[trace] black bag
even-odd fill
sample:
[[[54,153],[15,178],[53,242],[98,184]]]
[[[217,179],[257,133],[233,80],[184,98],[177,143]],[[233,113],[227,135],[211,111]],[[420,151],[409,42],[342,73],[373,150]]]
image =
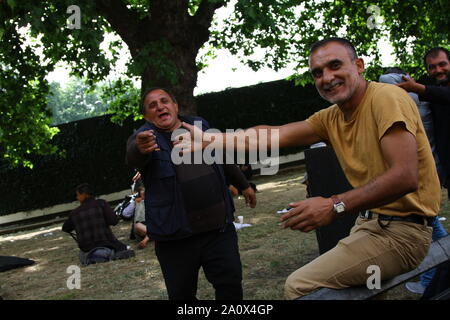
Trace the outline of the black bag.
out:
[[[137,196],[139,194],[135,194],[131,195],[127,195],[122,202],[117,205],[114,209],[115,214],[124,220],[132,220],[134,215],[134,210],[132,215],[124,215],[124,210],[130,205],[132,200],[134,200]]]
[[[0,256],[0,272],[2,272],[7,271],[12,269],[31,265],[35,263],[35,261],[29,259],[11,256]]]

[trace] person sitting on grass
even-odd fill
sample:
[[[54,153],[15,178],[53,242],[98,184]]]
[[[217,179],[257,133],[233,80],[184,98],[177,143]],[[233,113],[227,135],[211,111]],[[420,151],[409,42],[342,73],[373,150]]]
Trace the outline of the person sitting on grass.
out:
[[[137,189],[139,194],[134,201],[135,201],[134,215],[133,224],[133,230],[134,238],[139,241],[138,247],[141,249],[145,248],[150,240],[149,236],[147,234],[147,229],[145,223],[145,206],[144,202],[145,196],[145,188],[142,186]]]
[[[126,245],[117,239],[114,235],[110,227],[112,225],[116,225],[119,221],[117,216],[106,201],[101,199],[95,199],[94,194],[90,185],[86,183],[76,186],[76,198],[81,204],[70,213],[68,218],[62,226],[62,231],[66,232],[72,235],[76,241],[80,249],[80,261],[86,265],[92,263],[88,261],[90,252],[94,253],[96,248],[108,248],[112,250],[114,255],[108,260],[105,256],[106,261],[113,259],[121,259],[133,256],[134,252]],[[71,234],[73,230],[77,233],[75,236]]]

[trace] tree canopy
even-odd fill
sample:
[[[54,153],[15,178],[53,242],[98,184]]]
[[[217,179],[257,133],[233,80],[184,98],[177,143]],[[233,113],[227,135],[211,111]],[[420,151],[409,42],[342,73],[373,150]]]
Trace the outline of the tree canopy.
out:
[[[227,49],[255,70],[267,66],[276,70],[296,61],[299,82],[303,83],[309,79],[301,71],[307,64],[308,47],[318,39],[337,35],[346,37],[354,43],[360,54],[374,58],[366,76],[374,78],[382,64],[380,53],[379,40],[385,37],[392,43],[398,64],[417,76],[423,73],[422,56],[429,47],[449,44],[450,1],[404,0],[361,1],[343,0],[304,1],[296,0],[91,0],[0,0],[0,152],[13,164],[31,166],[30,155],[51,153],[57,149],[51,144],[51,139],[58,131],[52,125],[51,113],[47,105],[50,87],[45,77],[60,62],[70,65],[72,75],[84,78],[91,84],[105,79],[119,58],[119,49],[126,45],[131,55],[126,74],[111,89],[114,94],[106,95],[111,112],[117,113],[119,120],[136,110],[136,92],[132,93],[131,77],[141,78],[141,92],[154,85],[169,87],[174,91],[184,112],[195,113],[195,101],[193,95],[198,71],[205,66],[205,60],[217,48]],[[79,28],[68,28],[69,21],[76,12],[68,10],[73,5],[80,7]],[[223,23],[213,18],[217,10],[228,5],[233,9]],[[117,34],[122,40],[111,42],[106,50],[100,46],[108,33]],[[203,57],[198,55],[201,48],[205,48]],[[264,55],[256,55],[261,49]]]

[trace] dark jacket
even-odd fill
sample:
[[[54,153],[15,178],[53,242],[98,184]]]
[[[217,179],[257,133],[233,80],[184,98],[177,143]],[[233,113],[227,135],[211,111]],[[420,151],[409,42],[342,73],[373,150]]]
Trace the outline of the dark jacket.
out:
[[[150,238],[158,241],[182,239],[192,235],[192,231],[189,225],[187,215],[185,211],[183,198],[180,187],[177,181],[175,164],[171,161],[171,147],[153,124],[146,122],[128,139],[127,148],[127,163],[140,171],[146,189],[145,194],[145,204],[147,232]],[[137,148],[135,142],[135,136],[140,132],[153,129],[160,151],[145,155],[141,154]],[[217,164],[211,164],[222,183],[222,191],[227,213],[223,226],[235,220],[233,214],[235,210],[233,201],[230,193],[226,185],[224,166]],[[201,121],[203,132],[210,127],[206,120],[196,117],[187,116],[185,117],[180,117],[182,121],[192,124],[196,121]],[[248,184],[238,168],[234,166],[244,180],[244,182],[238,183],[242,189],[248,188]]]
[[[443,182],[446,187],[450,187],[450,86],[437,86],[427,85],[426,88],[425,93],[419,96],[419,100],[430,102],[430,108],[432,112],[434,125],[434,130],[436,145],[436,150],[440,161],[444,170],[444,176],[446,177]]]
[[[62,231],[70,233],[74,230],[76,231],[76,239],[80,249],[85,252],[87,252],[97,247],[108,247],[117,251],[121,251],[126,249],[126,245],[117,240],[109,226],[118,224],[118,218],[106,201],[100,199],[88,198],[78,207],[71,212],[68,219],[62,226]]]

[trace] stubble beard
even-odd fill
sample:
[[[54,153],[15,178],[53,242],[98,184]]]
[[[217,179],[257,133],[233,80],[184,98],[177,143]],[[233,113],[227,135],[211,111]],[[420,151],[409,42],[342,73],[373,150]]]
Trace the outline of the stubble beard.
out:
[[[320,90],[319,89],[319,93],[323,99],[327,100],[329,103],[333,104],[342,105],[349,100],[350,100],[355,93],[358,87],[357,83],[355,80],[354,83],[350,84],[353,86],[349,89],[348,95],[347,93],[344,97],[337,97],[335,98],[331,97],[327,97],[325,93]],[[345,85],[345,81],[344,81],[342,85]]]

